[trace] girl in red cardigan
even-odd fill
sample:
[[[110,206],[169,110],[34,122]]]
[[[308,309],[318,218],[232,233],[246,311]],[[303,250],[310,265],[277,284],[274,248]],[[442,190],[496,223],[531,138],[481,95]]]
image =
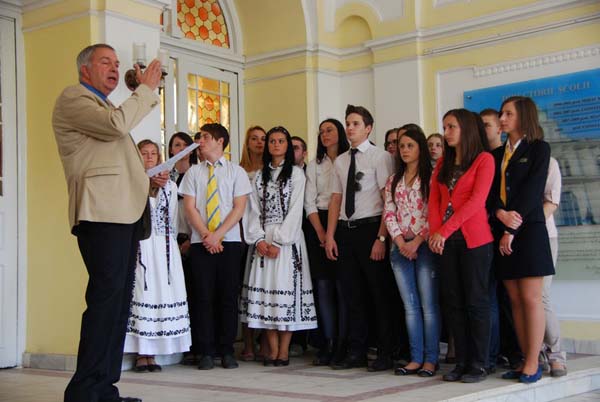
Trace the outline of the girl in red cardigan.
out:
[[[443,119],[445,154],[438,162],[432,176],[429,200],[429,221],[430,233],[429,246],[433,252],[441,255],[441,276],[443,303],[446,307],[447,321],[455,338],[456,364],[454,369],[442,377],[446,381],[478,382],[486,378],[485,364],[489,346],[490,320],[489,280],[493,251],[493,241],[486,210],[486,201],[494,175],[494,161],[492,156],[483,149],[474,115],[466,109],[455,109],[447,112]]]

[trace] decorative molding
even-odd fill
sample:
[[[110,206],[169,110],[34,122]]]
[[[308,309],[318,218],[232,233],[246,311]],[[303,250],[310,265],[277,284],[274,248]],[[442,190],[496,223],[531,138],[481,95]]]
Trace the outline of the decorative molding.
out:
[[[368,48],[361,46],[340,49],[327,46],[318,46],[314,47],[306,46],[297,47],[259,54],[260,55],[254,56],[246,57],[246,67],[253,67],[271,63],[271,62],[280,61],[303,56],[309,57],[314,56],[320,56],[329,57],[340,61],[360,56],[372,54]]]
[[[302,46],[274,51],[246,57],[246,67],[252,67],[302,56],[323,56],[343,60],[369,54],[374,51],[400,45],[465,33],[486,27],[517,21],[546,13],[553,12],[570,7],[593,3],[596,0],[546,0],[546,1],[512,9],[457,23],[435,28],[413,31],[384,38],[366,41],[363,45],[350,48],[340,49],[324,46]],[[423,55],[428,56],[509,40],[516,38],[593,22],[600,18],[600,13],[579,18],[565,20],[509,33],[496,35],[458,44],[425,50]],[[401,59],[403,61],[417,57],[416,55]],[[308,2],[313,0],[303,0]]]
[[[162,10],[166,8],[171,4],[171,0],[131,0],[135,2]]]
[[[470,0],[434,0],[433,5],[434,8],[438,8],[441,7],[454,3],[464,3],[466,2],[470,3],[472,1]]]
[[[349,77],[354,75],[358,75],[366,73],[373,72],[373,69],[370,67],[366,68],[344,72],[340,72],[332,70],[327,69],[315,68],[304,68],[292,70],[285,73],[280,74],[276,74],[263,77],[253,78],[244,80],[244,84],[251,84],[264,81],[269,81],[287,77],[296,75],[301,74],[324,74],[330,76],[337,77],[335,78]]]
[[[175,38],[168,35],[163,32],[160,38],[161,47],[176,51],[183,54],[196,58],[200,57],[208,63],[213,66],[226,69],[230,71],[239,72],[244,66],[244,57],[234,53],[233,49],[222,48],[205,44],[200,42],[196,42],[191,40]]]
[[[458,51],[469,48],[473,48],[482,46],[486,46],[492,43],[504,42],[513,39],[519,39],[543,33],[560,30],[575,26],[591,23],[595,23],[600,17],[600,13],[597,13],[578,18],[565,20],[521,30],[514,31],[481,38],[475,40],[429,49],[423,50],[423,56],[429,56]]]
[[[535,68],[545,65],[562,63],[571,61],[600,55],[600,44],[590,46],[558,52],[502,63],[480,67],[474,67],[474,77],[478,78],[510,72]]]
[[[378,50],[390,47],[409,43],[415,40],[419,41],[435,39],[466,33],[482,28],[520,21],[529,18],[577,6],[596,3],[596,0],[545,0],[545,1],[494,13],[438,27],[425,29],[420,29],[410,32],[379,39],[372,40],[365,42],[365,46],[374,50]]]

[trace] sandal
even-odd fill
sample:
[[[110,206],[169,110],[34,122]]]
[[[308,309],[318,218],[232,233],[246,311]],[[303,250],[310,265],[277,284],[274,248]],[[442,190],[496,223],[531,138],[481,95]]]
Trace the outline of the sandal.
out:
[[[139,356],[136,358],[136,362],[133,371],[138,373],[147,372],[149,369],[147,358],[146,356]],[[146,364],[140,364],[141,360],[145,360]]]

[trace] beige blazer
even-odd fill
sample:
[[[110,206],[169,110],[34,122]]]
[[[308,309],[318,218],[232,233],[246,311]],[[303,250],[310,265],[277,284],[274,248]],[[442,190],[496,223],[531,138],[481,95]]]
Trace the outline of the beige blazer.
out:
[[[104,101],[84,86],[80,84],[66,88],[58,98],[55,105],[52,122],[68,188],[69,198],[68,214],[72,232],[80,221],[119,223],[133,223],[140,219],[146,205],[149,192],[149,179],[145,172],[141,156],[133,139],[129,133],[161,100],[148,86],[142,85],[125,101],[118,107]]]

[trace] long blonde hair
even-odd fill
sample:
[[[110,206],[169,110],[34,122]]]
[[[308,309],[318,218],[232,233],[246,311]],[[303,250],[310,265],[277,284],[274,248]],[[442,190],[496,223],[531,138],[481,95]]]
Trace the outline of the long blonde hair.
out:
[[[262,131],[266,136],[266,132],[261,126],[256,125],[248,128],[244,141],[240,163],[240,165],[247,173],[262,169],[263,165],[262,156],[258,158],[253,161],[248,149],[249,138],[252,131],[257,130]]]

